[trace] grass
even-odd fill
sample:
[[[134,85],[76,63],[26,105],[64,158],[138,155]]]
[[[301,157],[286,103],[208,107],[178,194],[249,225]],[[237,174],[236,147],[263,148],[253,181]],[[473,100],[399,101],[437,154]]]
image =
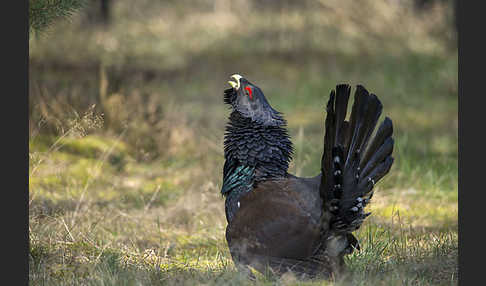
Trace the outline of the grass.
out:
[[[302,1],[301,6],[286,2],[277,6],[263,1],[231,2],[141,1],[134,7],[127,1],[116,1],[113,7],[114,23],[105,29],[90,24],[82,11],[69,22],[58,22],[39,38],[30,39],[29,238],[29,280],[32,285],[299,285],[456,285],[458,272],[457,253],[458,148],[457,85],[457,49],[450,46],[447,5],[434,7],[425,17],[405,4],[399,8],[387,2],[362,1],[360,10],[350,1]],[[350,270],[340,280],[299,282],[289,274],[279,279],[259,274],[255,283],[237,274],[224,239],[225,226],[224,201],[220,194],[223,159],[223,132],[228,111],[221,101],[229,74],[241,73],[260,86],[274,108],[284,112],[296,151],[289,171],[300,176],[312,176],[318,173],[322,148],[325,104],[331,88],[340,82],[362,83],[384,103],[384,115],[393,119],[395,136],[394,165],[389,175],[378,184],[369,210],[373,213],[356,233],[363,249],[345,258]],[[186,22],[176,20],[183,15]]]

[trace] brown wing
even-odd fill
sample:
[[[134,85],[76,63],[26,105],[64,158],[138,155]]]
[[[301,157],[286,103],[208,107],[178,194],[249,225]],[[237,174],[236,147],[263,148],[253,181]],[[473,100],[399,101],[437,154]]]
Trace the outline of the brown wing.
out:
[[[256,268],[254,264],[260,262],[262,257],[273,257],[293,259],[304,259],[311,256],[319,243],[319,222],[322,206],[319,191],[320,176],[308,179],[300,179],[292,176],[288,178],[274,181],[268,181],[259,183],[256,188],[240,199],[240,207],[231,223],[227,228],[226,236],[231,253],[235,261],[244,264],[251,264]]]

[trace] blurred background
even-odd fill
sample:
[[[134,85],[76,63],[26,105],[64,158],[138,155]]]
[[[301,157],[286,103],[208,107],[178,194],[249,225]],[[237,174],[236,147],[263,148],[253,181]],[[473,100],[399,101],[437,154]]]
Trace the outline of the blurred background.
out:
[[[458,135],[457,30],[454,1],[444,0],[327,0],[278,1],[258,0],[212,1],[84,0],[80,8],[40,29],[31,29],[29,43],[29,225],[30,234],[29,277],[32,284],[84,283],[100,285],[117,285],[121,283],[204,284],[248,283],[236,274],[224,238],[226,224],[223,199],[219,193],[222,180],[224,127],[229,111],[222,98],[230,75],[238,72],[260,87],[273,107],[284,113],[296,151],[289,171],[299,176],[313,176],[318,174],[323,145],[325,106],[330,92],[338,83],[361,84],[380,98],[384,105],[383,115],[393,119],[395,139],[395,163],[389,175],[378,184],[370,209],[373,213],[357,234],[364,250],[349,257],[351,284],[457,284],[457,144]],[[261,278],[258,283],[273,283],[269,278]]]

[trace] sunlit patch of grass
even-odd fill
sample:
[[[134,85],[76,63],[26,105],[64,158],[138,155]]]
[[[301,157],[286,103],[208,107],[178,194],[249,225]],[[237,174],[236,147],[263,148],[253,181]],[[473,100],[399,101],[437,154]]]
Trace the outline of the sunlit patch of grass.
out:
[[[29,184],[31,195],[35,194],[34,206],[39,202],[53,204],[64,203],[70,201],[74,204],[84,198],[97,202],[108,202],[123,205],[130,205],[137,208],[145,208],[162,205],[177,198],[182,192],[184,184],[187,180],[173,182],[170,173],[163,176],[152,176],[137,172],[128,173],[120,169],[117,161],[112,160],[102,166],[102,176],[99,175],[100,169],[100,159],[80,156],[60,151],[52,153],[36,175],[30,177]],[[133,166],[133,162],[127,166]],[[128,167],[133,171],[134,167]],[[175,169],[170,169],[172,173]]]
[[[119,169],[123,169],[124,160],[128,153],[127,146],[122,142],[118,140],[104,137],[102,138],[98,136],[93,135],[89,135],[82,138],[64,138],[61,142],[62,148],[61,146],[60,151],[81,156],[87,158],[91,158],[98,159],[105,152],[110,150],[110,154],[108,159],[111,165],[120,165]]]
[[[415,234],[415,229],[409,229],[404,225],[400,225],[398,230],[383,229],[372,225],[356,233],[361,240],[362,250],[354,253],[345,259],[350,267],[351,276],[343,278],[353,285],[404,285],[428,285],[437,283],[456,284],[458,271],[457,266],[457,232],[452,231],[436,232],[432,231]]]
[[[374,196],[373,201],[369,208],[373,215],[373,221],[382,222],[400,221],[404,223],[408,226],[427,228],[427,227],[446,228],[457,229],[458,211],[457,203],[451,200],[439,199],[432,200],[428,198],[421,197],[416,194],[411,194],[405,190],[392,190],[396,193],[391,195],[382,194]]]

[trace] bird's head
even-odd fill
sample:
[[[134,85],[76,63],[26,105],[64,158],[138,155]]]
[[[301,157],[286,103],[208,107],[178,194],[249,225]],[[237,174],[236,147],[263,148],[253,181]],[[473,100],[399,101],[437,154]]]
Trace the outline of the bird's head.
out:
[[[273,109],[268,102],[260,88],[249,81],[240,75],[234,74],[228,82],[232,87],[224,91],[224,102],[232,106],[233,110],[239,112],[240,115],[262,124],[276,126],[285,124],[285,120],[281,117],[281,113]]]

